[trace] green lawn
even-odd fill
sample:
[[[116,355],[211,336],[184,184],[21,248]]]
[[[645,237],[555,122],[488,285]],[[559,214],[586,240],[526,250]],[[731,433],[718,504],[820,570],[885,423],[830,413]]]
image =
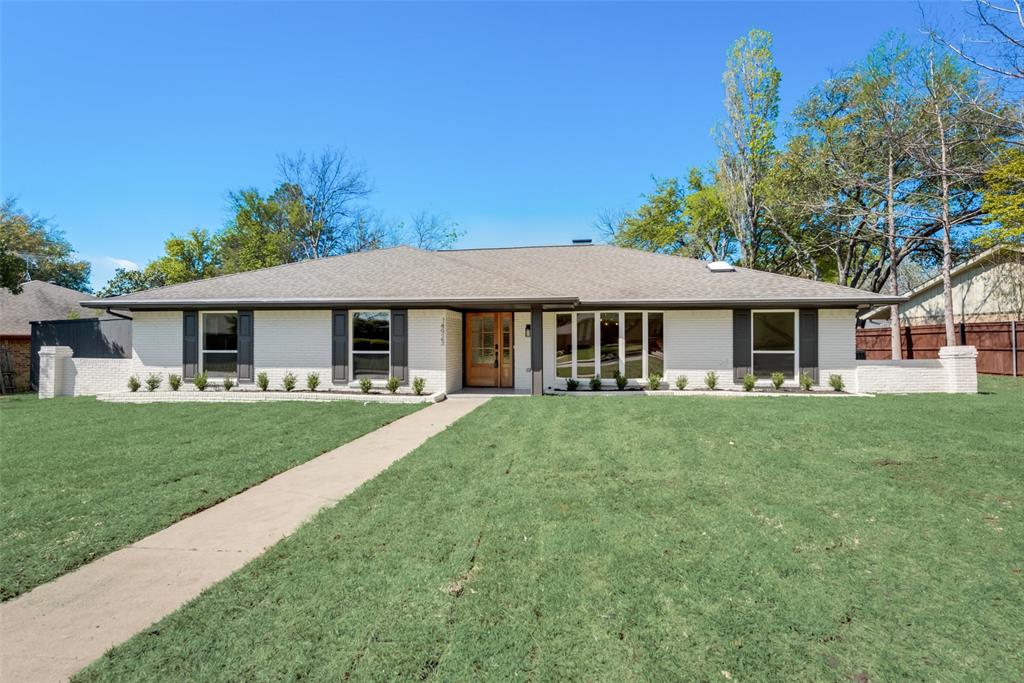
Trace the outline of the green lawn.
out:
[[[40,400],[33,395],[0,398],[0,599],[6,600],[214,504],[265,479],[416,410],[417,406],[356,403],[170,404],[137,405],[102,403],[90,398]]]
[[[1024,382],[983,378],[983,395],[819,399],[783,398],[741,399],[624,397],[495,399],[433,439],[227,580],[79,673],[78,680],[373,680],[402,678],[443,680],[723,680],[744,681],[1019,680],[1024,676]]]

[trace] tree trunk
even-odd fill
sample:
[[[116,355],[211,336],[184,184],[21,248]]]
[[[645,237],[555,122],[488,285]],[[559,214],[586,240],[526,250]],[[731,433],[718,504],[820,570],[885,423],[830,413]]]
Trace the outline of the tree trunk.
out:
[[[891,147],[888,152],[887,214],[888,230],[888,241],[890,264],[890,291],[893,296],[898,296],[899,292],[897,273],[897,254],[895,240],[894,196],[893,159]],[[894,303],[890,305],[891,351],[892,360],[902,360],[900,325],[898,304]]]
[[[955,346],[956,342],[954,325],[951,277],[952,255],[950,218],[949,213],[949,188],[947,150],[947,145],[943,119],[939,103],[936,102],[935,109],[938,129],[941,167],[940,172],[941,202],[942,236],[943,257],[941,270],[943,286],[944,318],[947,346]]]

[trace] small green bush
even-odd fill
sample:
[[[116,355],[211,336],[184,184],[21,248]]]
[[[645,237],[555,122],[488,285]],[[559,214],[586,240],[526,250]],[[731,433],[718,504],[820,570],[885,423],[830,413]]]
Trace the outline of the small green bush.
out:
[[[372,381],[368,378],[363,378],[359,380],[359,386],[363,394],[367,394],[371,392],[372,386]]]
[[[676,379],[675,384],[676,388],[680,391],[684,391],[688,383],[688,377],[685,375],[679,375]]]
[[[589,385],[592,391],[600,391],[602,388],[602,383],[600,377],[594,377],[590,379]]]
[[[743,377],[742,382],[744,391],[751,392],[755,388],[756,382],[756,377],[751,373],[746,373]]]
[[[655,391],[659,389],[661,385],[662,381],[662,375],[655,373],[650,373],[648,379],[648,386],[651,391]]]
[[[234,383],[233,379],[229,376],[225,376],[222,381],[222,384],[225,391],[230,391],[234,387]]]
[[[396,377],[392,376],[388,378],[386,383],[386,387],[390,393],[395,394],[400,386],[400,380]]]
[[[617,389],[618,390],[624,390],[628,383],[628,381],[626,377],[620,373],[616,372],[614,377]]]
[[[160,386],[162,382],[162,376],[158,373],[152,373],[147,376],[145,383],[147,388],[147,391],[152,392],[156,390]]]
[[[781,372],[773,372],[771,375],[771,382],[773,386],[776,390],[780,389],[785,380],[785,375]]]
[[[282,380],[282,384],[285,391],[289,392],[293,391],[297,383],[297,379],[293,372],[288,371],[283,377]]]
[[[805,372],[801,372],[799,376],[799,382],[802,389],[806,391],[811,391],[813,386],[813,378],[809,373]]]
[[[579,386],[579,381],[575,379],[571,378],[566,378],[566,391],[576,391]]]
[[[829,378],[829,384],[835,391],[840,392],[844,390],[845,386],[842,376],[838,374],[832,374]]]
[[[257,374],[256,381],[257,385],[261,391],[267,391],[269,387],[269,378],[267,372],[261,372]]]
[[[310,372],[307,374],[306,381],[307,389],[310,391],[316,391],[320,383],[319,372]]]
[[[180,387],[182,381],[182,377],[177,374],[170,374],[168,378],[169,385],[172,391],[178,391]]]
[[[704,382],[708,389],[715,390],[717,386],[718,382],[718,377],[716,372],[712,371],[708,371],[705,376]]]
[[[194,378],[193,383],[197,390],[201,391],[205,391],[207,387],[208,383],[208,374],[204,371],[196,374]]]
[[[140,387],[141,387],[141,383],[139,379],[135,374],[129,377],[127,385],[131,392],[137,392]]]
[[[413,390],[416,395],[422,395],[424,391],[426,383],[425,379],[421,377],[414,377],[413,379],[412,386]]]

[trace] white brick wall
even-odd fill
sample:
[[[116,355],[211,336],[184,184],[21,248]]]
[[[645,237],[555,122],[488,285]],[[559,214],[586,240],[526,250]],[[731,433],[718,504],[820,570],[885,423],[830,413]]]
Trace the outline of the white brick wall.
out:
[[[552,312],[542,312],[543,328],[542,346],[543,358],[543,382],[544,392],[557,388],[564,388],[564,380],[558,380],[556,385],[555,369],[556,333],[556,314]]]
[[[109,359],[73,358],[71,348],[65,346],[41,347],[40,355],[39,398],[51,398],[55,396],[72,396],[93,395],[123,390],[127,390],[127,383],[131,367],[131,359]]]
[[[444,329],[446,380],[446,391],[450,393],[462,389],[463,385],[463,343],[462,314],[454,311],[444,311]]]
[[[321,388],[329,388],[332,383],[332,335],[330,310],[254,310],[253,343],[254,373],[266,372],[272,389],[282,389],[282,379],[287,372],[292,372],[296,377],[299,388],[305,388],[307,374],[311,372],[319,373]]]
[[[168,374],[182,374],[183,336],[182,311],[133,311],[131,374],[137,374],[142,380],[147,375],[154,372],[162,374],[166,382]]]
[[[818,313],[819,339],[819,385],[827,387],[830,374],[838,374],[842,376],[848,391],[859,391],[857,384],[858,378],[856,355],[856,311],[852,309],[820,309]]]
[[[687,375],[690,389],[703,388],[706,373],[710,370],[717,372],[719,388],[730,388],[736,385],[733,381],[732,338],[732,310],[685,310],[681,311],[664,311],[665,381],[673,388],[678,375]]]
[[[445,390],[447,384],[446,323],[446,312],[442,310],[419,310],[413,309],[408,311],[408,368],[410,386],[414,376],[426,379],[426,393]]]
[[[526,328],[531,320],[531,312],[515,312],[513,317],[514,351],[514,373],[513,384],[516,391],[528,393],[532,391],[531,360],[531,339],[526,336]]]
[[[857,390],[864,393],[977,393],[976,351],[974,347],[958,347],[942,347],[939,352],[940,359],[887,361],[858,361],[856,369]]]

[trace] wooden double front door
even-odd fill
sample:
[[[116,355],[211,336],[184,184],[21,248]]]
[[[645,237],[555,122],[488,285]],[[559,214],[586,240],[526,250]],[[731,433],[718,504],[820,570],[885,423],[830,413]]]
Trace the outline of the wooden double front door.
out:
[[[465,336],[466,372],[465,385],[476,387],[513,387],[513,312],[466,312],[465,317]]]

